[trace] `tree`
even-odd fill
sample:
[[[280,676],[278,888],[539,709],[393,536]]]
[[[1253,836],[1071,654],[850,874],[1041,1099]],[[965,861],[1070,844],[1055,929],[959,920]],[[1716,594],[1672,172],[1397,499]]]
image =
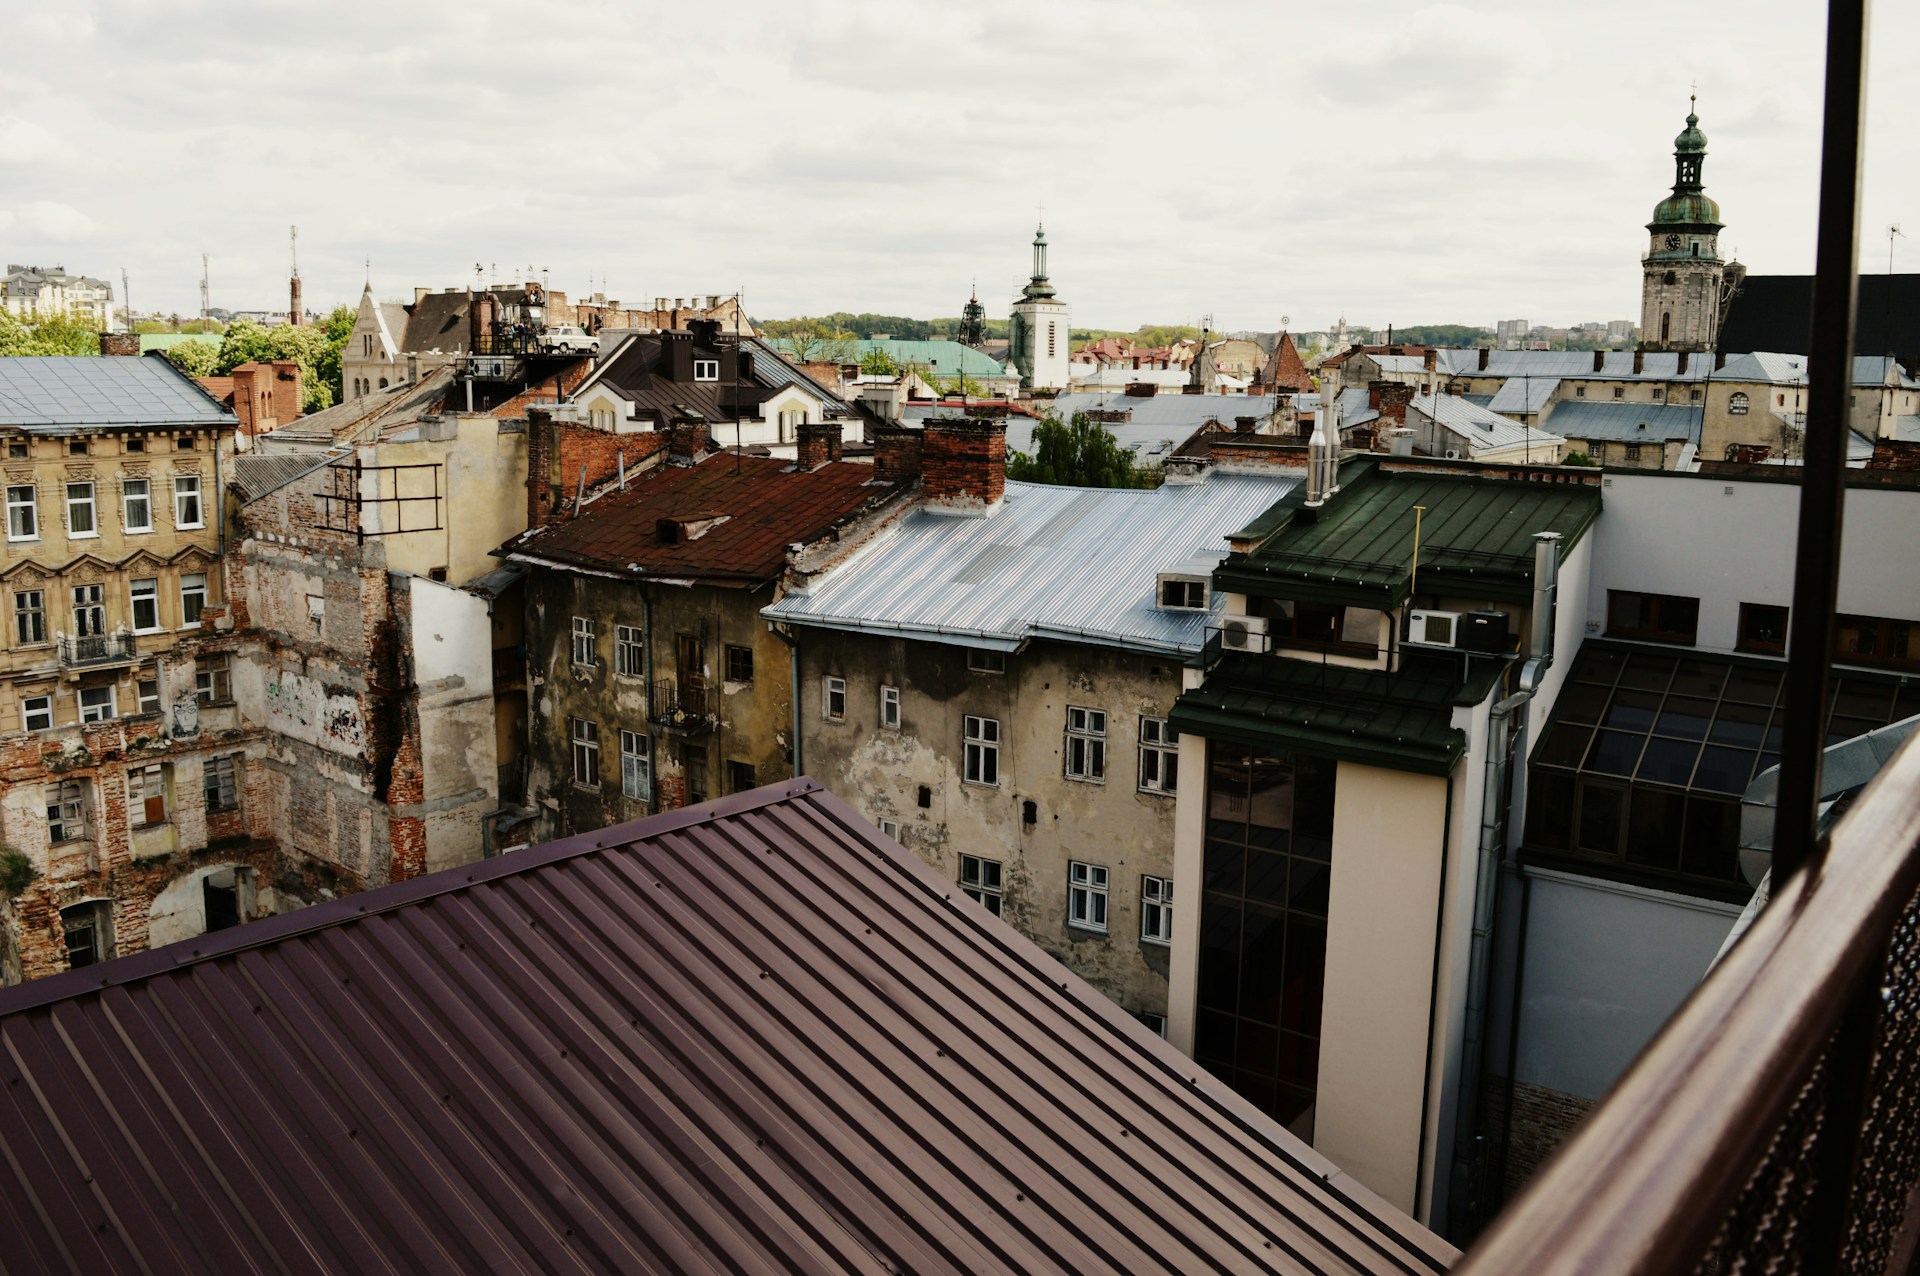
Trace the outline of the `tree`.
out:
[[[859,365],[863,374],[875,376],[895,376],[901,373],[901,367],[884,348],[876,347],[867,351],[860,359]]]
[[[329,333],[321,328],[281,323],[270,329],[252,321],[240,320],[229,327],[222,339],[215,367],[216,374],[225,375],[243,363],[293,359],[302,369],[303,411],[311,413],[331,406],[335,400],[338,372],[333,383],[323,379],[318,369],[327,352]]]
[[[214,375],[219,359],[219,346],[211,341],[197,339],[174,344],[163,351],[164,357],[188,376],[201,377]]]
[[[1577,450],[1564,453],[1560,463],[1566,466],[1587,467],[1597,467],[1599,463],[1592,458],[1590,454],[1584,451]]]
[[[784,341],[793,360],[798,363],[818,361],[849,362],[854,358],[853,338],[850,333],[813,318],[789,321],[775,321],[781,330],[778,334]]]
[[[345,399],[342,366],[342,356],[357,321],[357,310],[345,304],[335,307],[320,327],[324,337],[324,347],[314,370],[319,378],[329,389],[334,403]]]
[[[0,356],[96,356],[100,354],[98,324],[76,313],[18,315],[0,308]]]
[[[930,381],[942,395],[963,395],[969,397],[988,397],[986,389],[977,381],[964,373],[943,382],[935,380]]]
[[[1056,412],[1046,412],[1033,431],[1033,455],[1015,451],[1008,456],[1007,478],[1036,483],[1103,488],[1137,488],[1155,486],[1153,476],[1136,468],[1132,454],[1120,445],[1106,426],[1090,421],[1084,413],[1075,412],[1069,422],[1062,422]]]

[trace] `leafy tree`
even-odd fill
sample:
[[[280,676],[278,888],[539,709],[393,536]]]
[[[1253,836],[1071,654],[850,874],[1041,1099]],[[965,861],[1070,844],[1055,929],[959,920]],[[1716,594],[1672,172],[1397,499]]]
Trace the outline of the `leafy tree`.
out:
[[[1119,445],[1113,434],[1103,425],[1091,421],[1079,411],[1064,423],[1055,412],[1047,411],[1033,430],[1033,455],[1015,451],[1008,456],[1007,478],[1037,483],[1104,488],[1134,488],[1155,486],[1153,475],[1139,471],[1130,452]]]
[[[219,360],[219,347],[214,341],[199,339],[176,343],[162,352],[164,357],[185,374],[196,377],[215,375],[215,369]]]
[[[0,308],[0,356],[99,356],[99,326],[77,312],[45,315],[29,314],[22,317]]]
[[[816,318],[789,321],[780,321],[783,331],[779,333],[794,361],[802,363],[816,361],[848,362],[853,360],[855,350],[852,335],[843,329],[834,328]]]
[[[345,399],[342,366],[343,351],[350,338],[357,319],[357,309],[343,304],[334,308],[320,327],[324,337],[324,346],[314,369],[318,377],[329,389],[334,403]]]
[[[222,339],[215,367],[216,374],[224,375],[241,364],[285,359],[297,362],[302,370],[303,411],[311,413],[331,406],[335,400],[338,372],[332,384],[321,377],[319,367],[327,352],[328,331],[318,327],[304,326],[296,327],[283,322],[270,329],[252,321],[240,320],[228,328]]]
[[[864,374],[876,376],[899,376],[903,370],[900,364],[883,348],[876,347],[867,351],[860,359],[859,366]]]
[[[987,397],[987,391],[981,384],[969,376],[963,374],[943,382],[930,379],[935,388],[943,395],[964,395],[970,397]]]
[[[1598,467],[1598,463],[1587,452],[1578,450],[1564,453],[1561,463],[1566,466],[1587,467]]]
[[[1393,328],[1393,339],[1396,344],[1424,345],[1450,347],[1471,347],[1479,344],[1494,335],[1490,330],[1476,326],[1451,324],[1401,326]]]

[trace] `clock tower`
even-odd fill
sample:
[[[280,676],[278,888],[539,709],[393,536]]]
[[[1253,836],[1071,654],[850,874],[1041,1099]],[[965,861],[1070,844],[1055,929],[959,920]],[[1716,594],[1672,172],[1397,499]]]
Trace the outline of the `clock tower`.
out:
[[[1047,275],[1047,244],[1043,227],[1037,229],[1033,247],[1033,269],[1031,278],[1012,307],[1010,330],[1010,360],[1019,372],[1021,390],[1064,389],[1070,387],[1070,330],[1068,306],[1058,296]]]
[[[1643,301],[1640,325],[1642,341],[1648,350],[1705,351],[1713,349],[1723,308],[1726,265],[1718,253],[1718,234],[1723,228],[1717,203],[1703,193],[1702,170],[1707,146],[1691,101],[1685,129],[1675,140],[1675,180],[1671,195],[1658,205],[1647,228],[1650,234],[1649,250],[1643,258]]]

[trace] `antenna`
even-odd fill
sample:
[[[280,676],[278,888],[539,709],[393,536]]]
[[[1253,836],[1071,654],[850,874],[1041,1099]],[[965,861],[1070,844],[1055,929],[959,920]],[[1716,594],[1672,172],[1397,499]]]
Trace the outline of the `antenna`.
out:
[[[127,331],[132,333],[135,329],[133,314],[130,301],[130,287],[127,270],[123,265],[119,270],[122,276],[123,292],[123,307],[126,318]]]
[[[1891,306],[1893,291],[1894,255],[1896,238],[1905,236],[1898,223],[1888,225],[1889,254],[1888,259],[1888,279],[1883,301],[1883,344],[1889,359],[1893,358],[1891,323]]]
[[[291,277],[295,280],[299,279],[299,274],[297,260],[297,225],[291,225],[290,230],[290,245]]]
[[[210,319],[210,302],[209,261],[208,254],[202,254],[203,270],[200,286],[201,316],[203,320]]]
[[[304,324],[304,309],[302,297],[302,290],[297,261],[297,224],[290,227],[290,260],[291,268],[288,324],[297,327]]]

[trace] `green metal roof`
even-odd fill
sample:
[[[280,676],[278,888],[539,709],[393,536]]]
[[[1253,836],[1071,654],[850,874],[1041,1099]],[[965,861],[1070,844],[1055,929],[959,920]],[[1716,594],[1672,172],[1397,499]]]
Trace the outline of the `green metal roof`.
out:
[[[1348,460],[1339,470],[1340,490],[1319,510],[1305,508],[1305,487],[1299,488],[1231,539],[1257,542],[1250,552],[1232,554],[1213,575],[1217,589],[1257,596],[1389,609],[1407,600],[1412,593],[1416,507],[1421,507],[1418,582],[1422,592],[1525,603],[1532,593],[1533,535],[1551,531],[1563,535],[1563,552],[1576,543],[1600,512],[1600,488],[1580,480],[1596,477],[1598,471],[1568,472],[1569,482],[1548,482],[1504,470],[1461,473],[1383,468],[1375,458]]]
[[[914,365],[930,369],[936,376],[951,377],[957,374],[998,377],[1007,375],[1002,365],[979,351],[955,341],[943,339],[919,340],[885,338],[881,339],[854,339],[843,344],[852,349],[854,362],[873,350],[882,350],[897,363]],[[774,338],[768,344],[790,355],[792,347],[785,339]]]
[[[1699,191],[1672,194],[1656,206],[1650,226],[1682,225],[1722,226],[1721,213],[1716,201]]]
[[[1453,706],[1485,699],[1511,658],[1475,659],[1468,678],[1435,669],[1388,672],[1327,665],[1267,655],[1227,653],[1209,673],[1203,685],[1183,693],[1170,713],[1170,722],[1179,732],[1324,756],[1421,774],[1448,776],[1468,748],[1465,733],[1451,724]]]

